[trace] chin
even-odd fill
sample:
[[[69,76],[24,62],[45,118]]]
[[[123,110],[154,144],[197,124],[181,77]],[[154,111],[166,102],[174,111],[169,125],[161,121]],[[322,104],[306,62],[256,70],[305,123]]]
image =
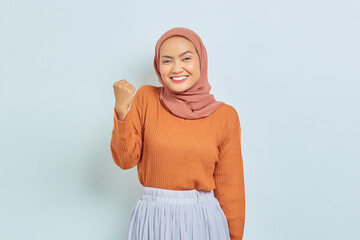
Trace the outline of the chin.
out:
[[[181,92],[186,90],[190,87],[186,86],[180,86],[180,84],[176,84],[175,82],[175,84],[171,82],[165,82],[168,87],[173,91],[177,92]]]
[[[175,88],[171,88],[173,91],[178,92],[182,92],[186,90],[187,89]]]

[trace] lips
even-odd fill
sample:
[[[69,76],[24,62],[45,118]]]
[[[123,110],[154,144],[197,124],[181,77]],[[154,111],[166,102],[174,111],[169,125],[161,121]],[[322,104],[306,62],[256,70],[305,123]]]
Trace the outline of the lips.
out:
[[[187,75],[183,76],[186,78],[179,80],[172,79],[174,78],[172,77],[169,78],[173,80],[171,81],[174,83],[181,83],[188,79],[189,76]]]

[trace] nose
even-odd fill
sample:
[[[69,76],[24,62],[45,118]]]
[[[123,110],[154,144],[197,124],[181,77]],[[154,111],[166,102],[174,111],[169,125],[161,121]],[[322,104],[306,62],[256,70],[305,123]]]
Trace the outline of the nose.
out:
[[[173,66],[172,71],[173,73],[177,73],[182,72],[182,64],[177,61],[176,60]]]

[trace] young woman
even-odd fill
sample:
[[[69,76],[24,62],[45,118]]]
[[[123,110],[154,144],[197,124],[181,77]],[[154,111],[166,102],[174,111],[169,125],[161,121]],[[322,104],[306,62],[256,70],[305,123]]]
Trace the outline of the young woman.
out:
[[[134,95],[136,88],[124,79],[114,83],[113,87],[116,100],[114,111],[114,125],[110,146],[114,162],[122,169],[129,169],[137,165],[138,177],[144,189],[140,199],[136,202],[128,228],[127,240],[168,240],[172,239],[185,240],[242,240],[245,221],[245,194],[242,153],[241,148],[241,130],[239,118],[235,108],[223,102],[216,101],[213,95],[209,93],[211,88],[207,76],[207,52],[200,37],[190,29],[177,27],[169,30],[160,37],[155,48],[154,67],[162,87],[142,85]]]

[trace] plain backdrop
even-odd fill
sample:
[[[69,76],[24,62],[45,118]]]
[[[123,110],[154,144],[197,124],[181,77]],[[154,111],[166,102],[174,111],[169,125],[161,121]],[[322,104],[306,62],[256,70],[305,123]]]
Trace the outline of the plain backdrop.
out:
[[[133,208],[142,190],[135,167],[129,170],[121,170],[113,161],[110,150],[110,143],[115,99],[112,86],[115,81],[126,79],[137,88],[145,84],[161,86],[152,67],[156,41],[163,33],[173,27],[187,27],[198,33],[206,46],[208,54],[208,76],[214,97],[235,107],[240,117],[246,193],[246,216],[244,240],[310,240],[360,239],[358,228],[360,224],[360,156],[359,151],[360,91],[360,2],[355,0],[249,1],[162,1],[65,0],[61,1],[34,0],[30,1],[0,0],[0,157],[1,161],[0,174],[0,239],[9,240],[79,240],[124,240]]]

